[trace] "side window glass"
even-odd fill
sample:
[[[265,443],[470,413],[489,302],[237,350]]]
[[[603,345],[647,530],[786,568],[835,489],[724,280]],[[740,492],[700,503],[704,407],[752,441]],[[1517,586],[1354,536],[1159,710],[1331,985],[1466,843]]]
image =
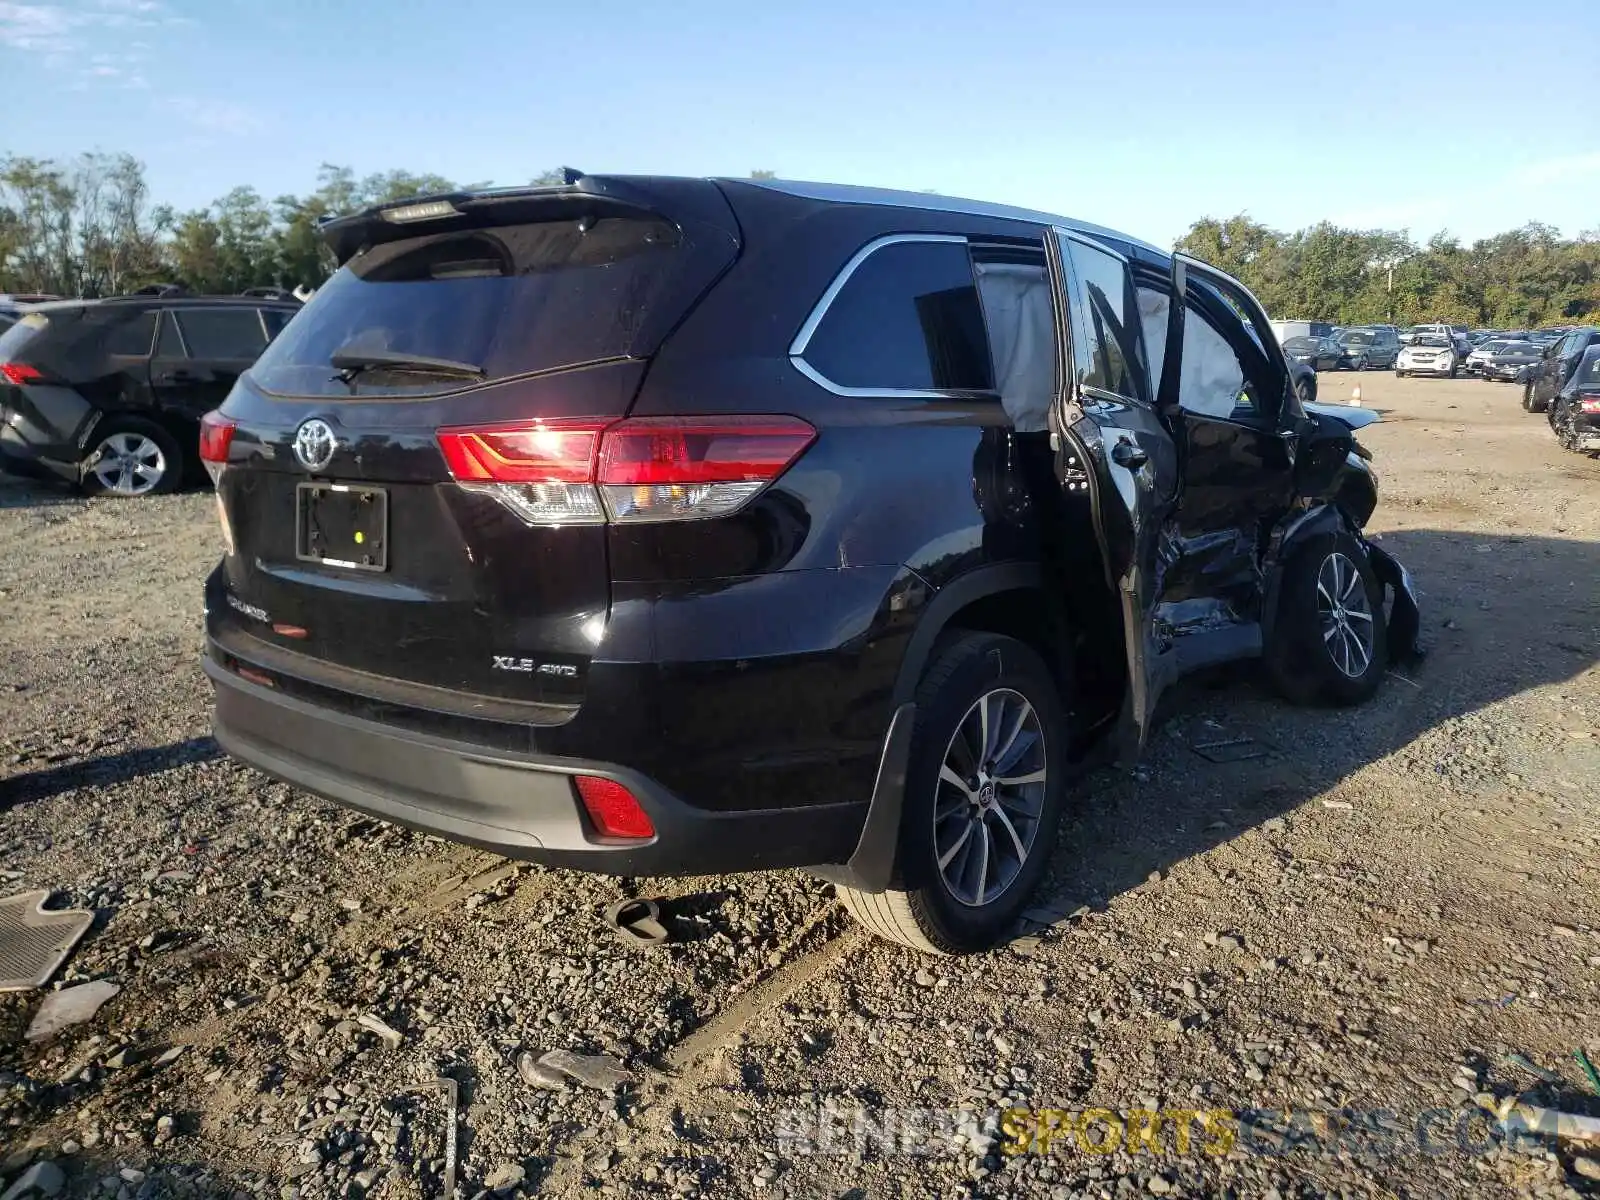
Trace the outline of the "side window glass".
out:
[[[144,358],[150,355],[155,333],[156,315],[152,310],[132,315],[132,319],[120,321],[109,331],[104,351],[110,356]]]
[[[257,310],[250,308],[192,309],[176,314],[185,340],[193,358],[220,360],[253,360],[266,345],[266,337]]]
[[[866,391],[992,391],[995,385],[980,303],[966,243],[900,242],[881,246],[858,264],[828,308],[800,354],[806,363],[836,387]]]
[[[1115,256],[1072,240],[1068,246],[1080,299],[1074,318],[1074,358],[1080,384],[1134,400],[1141,399],[1141,390],[1134,371],[1143,372],[1139,310],[1126,266]]]
[[[155,357],[163,359],[182,359],[187,357],[186,351],[179,333],[172,313],[168,311],[161,315],[159,338]]]
[[[280,334],[290,319],[290,313],[280,309],[265,309],[260,311],[260,315],[265,327],[267,338],[269,342]]]

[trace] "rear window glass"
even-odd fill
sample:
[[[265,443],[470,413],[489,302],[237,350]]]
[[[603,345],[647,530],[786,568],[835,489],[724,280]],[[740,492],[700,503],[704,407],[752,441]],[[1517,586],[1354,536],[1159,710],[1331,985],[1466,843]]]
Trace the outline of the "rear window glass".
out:
[[[105,350],[108,355],[130,357],[147,357],[150,353],[155,334],[156,314],[152,311],[135,314],[130,320],[118,322],[110,329],[106,339]]]
[[[1143,369],[1140,353],[1140,326],[1136,299],[1129,275],[1122,261],[1110,254],[1075,241],[1068,245],[1081,296],[1074,320],[1074,364],[1082,385],[1138,400],[1140,396],[1134,372]]]
[[[884,245],[860,263],[835,297],[804,350],[805,361],[834,385],[865,390],[993,390],[994,380],[982,312],[968,251],[964,243],[909,242]]]
[[[219,309],[188,309],[178,312],[176,316],[191,357],[198,359],[253,360],[267,343],[257,310],[250,308]]]
[[[329,368],[334,353],[381,352],[466,362],[481,368],[489,380],[643,353],[641,329],[663,303],[683,303],[674,294],[682,240],[676,226],[656,218],[606,217],[598,219],[549,221],[423,236],[382,243],[356,255],[323,286],[258,360],[251,376],[266,390],[283,394],[350,394]],[[359,376],[361,392],[456,390],[461,381],[370,370]]]
[[[1312,337],[1298,337],[1290,339],[1284,343],[1284,350],[1316,351],[1320,349],[1320,340]]]
[[[1346,332],[1339,337],[1340,343],[1347,345],[1368,345],[1373,343],[1375,335],[1365,332]]]
[[[292,314],[286,311],[277,309],[265,309],[260,312],[266,328],[269,340],[277,337],[287,324]]]

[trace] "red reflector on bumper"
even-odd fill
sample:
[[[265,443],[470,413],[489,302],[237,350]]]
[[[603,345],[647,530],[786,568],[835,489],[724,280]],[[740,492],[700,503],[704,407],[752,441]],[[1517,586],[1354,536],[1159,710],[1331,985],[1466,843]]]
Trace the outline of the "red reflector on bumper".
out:
[[[610,837],[637,839],[652,838],[655,833],[652,822],[629,790],[621,784],[609,779],[579,775],[573,779],[580,798],[591,820],[600,834]]]

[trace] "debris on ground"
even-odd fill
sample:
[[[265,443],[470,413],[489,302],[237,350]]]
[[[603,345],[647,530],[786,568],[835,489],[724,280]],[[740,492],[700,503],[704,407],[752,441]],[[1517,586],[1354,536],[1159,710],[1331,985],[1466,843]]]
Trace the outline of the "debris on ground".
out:
[[[48,993],[35,1014],[25,1036],[27,1041],[38,1041],[48,1038],[63,1029],[90,1020],[102,1006],[121,991],[121,986],[101,980],[72,986]]]
[[[64,1173],[53,1162],[41,1161],[29,1166],[0,1196],[0,1200],[29,1200],[34,1197],[41,1197],[50,1200],[60,1194],[65,1184]]]
[[[1600,1095],[1600,1074],[1586,1053],[1581,1047],[1574,1051],[1574,1057],[1587,1078],[1596,1095]]]
[[[453,1077],[439,1076],[437,1083],[445,1098],[446,1115],[444,1167],[443,1176],[443,1200],[456,1200],[456,1188],[458,1161],[459,1084]]]
[[[402,1034],[373,1013],[363,1013],[357,1019],[357,1025],[379,1037],[389,1050],[398,1050],[405,1039]]]
[[[1522,1118],[1530,1130],[1545,1136],[1567,1141],[1577,1141],[1600,1144],[1600,1118],[1517,1102],[1511,1109],[1512,1113]]]
[[[641,947],[651,948],[667,944],[669,940],[668,931],[661,921],[659,904],[654,899],[628,898],[613,903],[605,910],[605,920],[625,943]]]
[[[584,1054],[558,1049],[546,1053],[534,1061],[528,1053],[518,1058],[519,1073],[527,1083],[540,1087],[551,1087],[550,1079],[564,1076],[593,1089],[611,1092],[633,1080],[633,1076],[614,1056],[607,1054]],[[524,1067],[524,1060],[531,1061]]]
[[[1505,1063],[1531,1074],[1545,1083],[1558,1084],[1565,1082],[1560,1074],[1542,1067],[1533,1062],[1525,1056],[1517,1052],[1508,1052],[1502,1057]]]
[[[94,913],[75,909],[51,910],[44,907],[52,893],[48,890],[37,890],[0,899],[0,992],[26,990],[45,986],[93,923]]]

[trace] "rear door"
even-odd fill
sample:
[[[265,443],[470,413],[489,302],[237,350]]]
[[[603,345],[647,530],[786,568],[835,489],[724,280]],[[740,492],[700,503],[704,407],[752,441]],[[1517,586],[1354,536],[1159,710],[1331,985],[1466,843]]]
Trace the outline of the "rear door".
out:
[[[255,361],[268,341],[259,310],[253,307],[232,305],[228,306],[187,306],[167,310],[163,322],[170,322],[179,338],[176,344],[168,342],[160,364],[152,373],[152,385],[163,408],[196,423],[206,412],[221,405],[240,376]],[[181,347],[183,358],[172,356]]]
[[[1127,261],[1108,247],[1069,230],[1055,227],[1046,234],[1047,261],[1057,308],[1058,388],[1051,427],[1058,443],[1058,474],[1065,489],[1088,491],[1109,579],[1121,605],[1129,674],[1127,712],[1140,745],[1145,740],[1161,691],[1171,681],[1151,619],[1161,594],[1157,555],[1160,531],[1177,493],[1179,467],[1175,440],[1158,414],[1152,390],[1137,291]]]

